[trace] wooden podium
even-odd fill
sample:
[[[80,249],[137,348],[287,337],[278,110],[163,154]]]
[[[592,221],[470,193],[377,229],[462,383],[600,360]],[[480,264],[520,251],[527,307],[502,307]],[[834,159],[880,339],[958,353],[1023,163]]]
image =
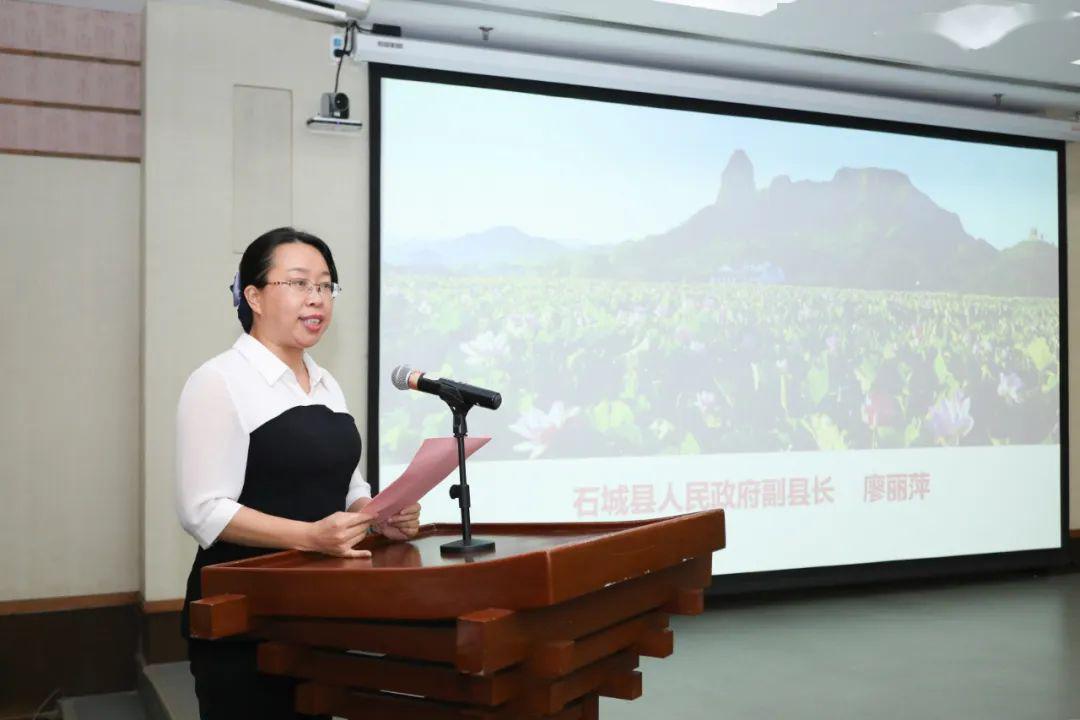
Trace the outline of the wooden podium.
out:
[[[297,677],[296,707],[299,712],[369,720],[505,720],[597,718],[599,696],[632,700],[642,695],[638,656],[667,657],[674,649],[667,614],[696,614],[703,610],[703,590],[711,580],[711,554],[725,544],[724,511],[716,510],[651,521],[583,524],[476,524],[474,533],[496,541],[496,552],[476,557],[441,557],[439,545],[460,535],[458,525],[426,525],[413,541],[397,543],[371,537],[360,546],[372,549],[372,559],[342,559],[291,550],[202,569],[203,598],[190,604],[191,635],[211,640],[245,633],[260,640],[258,662],[261,672]]]

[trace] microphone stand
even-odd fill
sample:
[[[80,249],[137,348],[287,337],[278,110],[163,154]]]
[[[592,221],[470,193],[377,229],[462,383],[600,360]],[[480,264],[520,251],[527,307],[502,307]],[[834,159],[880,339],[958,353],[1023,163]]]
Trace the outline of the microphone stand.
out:
[[[450,487],[450,498],[458,500],[461,516],[462,539],[440,545],[440,552],[445,555],[469,555],[495,551],[495,541],[472,537],[470,510],[471,504],[470,493],[466,475],[465,439],[467,435],[466,415],[473,405],[465,400],[456,388],[444,387],[438,394],[449,406],[453,414],[453,434],[457,441],[458,455],[459,483]]]

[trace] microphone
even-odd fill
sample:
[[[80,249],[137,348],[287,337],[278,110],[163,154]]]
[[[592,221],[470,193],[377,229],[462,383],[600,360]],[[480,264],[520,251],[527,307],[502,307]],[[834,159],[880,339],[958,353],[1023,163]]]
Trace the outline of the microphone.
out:
[[[411,369],[408,365],[398,365],[392,372],[391,379],[394,386],[402,391],[410,389],[435,395],[447,401],[459,399],[465,403],[495,410],[501,405],[501,396],[498,392],[443,378],[429,377],[423,372]]]

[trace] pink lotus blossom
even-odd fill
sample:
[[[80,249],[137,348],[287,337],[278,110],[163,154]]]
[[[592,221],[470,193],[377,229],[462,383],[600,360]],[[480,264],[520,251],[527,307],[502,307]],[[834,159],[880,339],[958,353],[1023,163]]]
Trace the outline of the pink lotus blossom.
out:
[[[529,459],[535,459],[545,452],[556,435],[566,424],[569,420],[579,414],[580,408],[574,407],[567,409],[562,401],[554,401],[548,413],[533,407],[521,415],[515,424],[509,425],[509,429],[523,437],[524,441],[513,446],[514,451],[529,452]]]
[[[928,414],[931,428],[937,438],[941,440],[949,440],[955,442],[970,433],[974,425],[974,421],[970,414],[971,399],[963,396],[960,392],[956,392],[953,396],[941,398],[931,409]]]
[[[875,428],[892,425],[897,417],[899,409],[895,398],[890,394],[875,390],[867,393],[861,408],[861,418],[871,428]]]

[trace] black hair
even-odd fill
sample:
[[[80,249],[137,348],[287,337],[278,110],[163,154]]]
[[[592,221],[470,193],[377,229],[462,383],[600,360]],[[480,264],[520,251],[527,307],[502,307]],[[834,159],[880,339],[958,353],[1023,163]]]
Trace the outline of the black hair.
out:
[[[250,333],[254,318],[252,310],[243,294],[243,290],[251,284],[260,289],[267,284],[267,277],[272,264],[274,251],[279,245],[298,242],[307,244],[319,250],[329,269],[332,282],[338,283],[338,273],[329,247],[323,240],[311,234],[288,227],[281,227],[269,231],[252,241],[243,253],[239,268],[239,304],[237,308],[237,315],[245,333]]]

